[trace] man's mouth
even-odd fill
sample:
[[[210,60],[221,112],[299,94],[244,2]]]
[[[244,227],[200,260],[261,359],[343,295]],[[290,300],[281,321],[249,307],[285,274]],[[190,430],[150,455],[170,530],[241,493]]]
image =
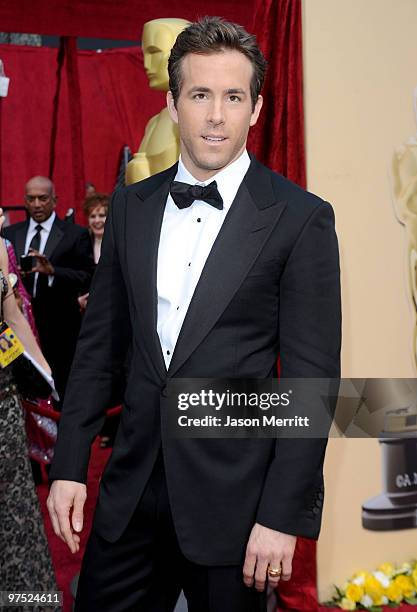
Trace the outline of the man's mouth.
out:
[[[218,136],[203,136],[203,138],[206,142],[215,143],[220,143],[226,140],[226,137]]]

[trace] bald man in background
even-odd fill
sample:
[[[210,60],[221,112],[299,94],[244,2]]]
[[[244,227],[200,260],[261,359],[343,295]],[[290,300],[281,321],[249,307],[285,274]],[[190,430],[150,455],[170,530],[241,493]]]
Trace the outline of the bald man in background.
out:
[[[94,268],[92,246],[88,230],[70,222],[59,219],[55,212],[56,198],[54,185],[48,177],[36,176],[28,181],[25,188],[25,205],[28,215],[28,220],[4,228],[3,234],[13,245],[18,262],[23,254],[31,254],[36,257],[31,271],[23,274],[23,281],[32,299],[33,311],[40,339],[42,350],[51,367],[57,390],[62,401],[74,353],[81,322],[81,317],[77,297],[88,290]]]

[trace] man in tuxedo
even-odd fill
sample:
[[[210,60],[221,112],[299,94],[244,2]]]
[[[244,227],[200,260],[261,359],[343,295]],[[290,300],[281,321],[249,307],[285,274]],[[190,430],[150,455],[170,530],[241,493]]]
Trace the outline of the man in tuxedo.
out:
[[[21,256],[27,254],[32,255],[34,264],[30,271],[22,273],[24,285],[32,297],[32,307],[43,353],[51,367],[57,390],[62,400],[63,397],[81,323],[81,316],[77,301],[78,295],[88,290],[94,266],[91,241],[87,230],[78,225],[60,220],[55,213],[56,199],[54,185],[50,179],[36,175],[27,182],[25,190],[25,206],[29,217],[27,221],[14,224],[4,229],[4,236],[12,242],[19,263]]]
[[[280,578],[288,581],[297,536],[318,538],[322,509],[325,439],[181,439],[170,435],[169,422],[173,381],[179,378],[220,378],[263,379],[276,376],[278,359],[282,378],[338,378],[340,363],[340,297],[338,251],[331,206],[266,168],[245,151],[248,131],[256,122],[262,107],[261,89],[266,63],[253,38],[242,27],[216,18],[206,18],[187,27],[178,37],[169,58],[170,88],[167,97],[168,110],[179,129],[182,157],[173,168],[114,193],[103,241],[102,254],[95,276],[71,374],[51,474],[52,483],[48,504],[54,530],[75,553],[79,548],[90,446],[101,427],[108,398],[127,370],[122,416],[112,455],[103,475],[93,527],[83,560],[75,609],[79,611],[173,611],[181,587],[186,595],[190,612],[264,612],[266,586],[276,587]]]

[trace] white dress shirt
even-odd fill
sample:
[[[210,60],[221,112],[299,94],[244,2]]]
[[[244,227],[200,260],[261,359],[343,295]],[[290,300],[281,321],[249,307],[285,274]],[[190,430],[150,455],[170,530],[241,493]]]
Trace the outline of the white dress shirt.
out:
[[[158,309],[157,329],[167,370],[168,369],[183,322],[199,279],[214,242],[220,230],[241,183],[250,165],[250,159],[246,150],[238,159],[205,182],[198,182],[185,167],[180,157],[175,180],[190,184],[207,185],[214,181],[223,200],[223,209],[219,210],[204,201],[196,200],[190,207],[183,209],[178,208],[170,195],[168,195],[161,230],[158,254],[157,277]]]
[[[41,223],[39,223],[30,218],[29,225],[26,237],[25,248],[25,254],[28,252],[30,244],[33,238],[37,232],[36,228],[38,225],[42,226],[42,230],[40,233],[40,243],[39,252],[43,254],[52,226],[56,217],[56,213],[52,211],[52,213],[48,219]],[[39,273],[37,271],[34,278],[33,293],[33,297],[37,296],[36,295],[36,290]],[[49,274],[48,279],[48,285],[51,286],[53,282],[53,276]]]

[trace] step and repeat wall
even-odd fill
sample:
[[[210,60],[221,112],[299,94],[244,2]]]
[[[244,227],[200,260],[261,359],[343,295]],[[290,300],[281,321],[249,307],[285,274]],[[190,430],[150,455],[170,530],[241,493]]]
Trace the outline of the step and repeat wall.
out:
[[[414,95],[417,84],[417,2],[413,0],[303,0],[304,83],[308,188],[331,202],[335,209],[340,244],[343,291],[343,377],[415,377],[415,310],[412,301],[415,269],[413,209],[417,215],[417,120]],[[417,557],[417,529],[374,531],[362,527],[362,504],[382,491],[383,462],[381,445],[377,439],[332,439],[329,443],[326,465],[326,500],[322,531],[318,547],[319,598],[324,601],[332,595],[334,584],[342,585],[354,572],[362,569],[371,570],[384,561],[401,563]]]

